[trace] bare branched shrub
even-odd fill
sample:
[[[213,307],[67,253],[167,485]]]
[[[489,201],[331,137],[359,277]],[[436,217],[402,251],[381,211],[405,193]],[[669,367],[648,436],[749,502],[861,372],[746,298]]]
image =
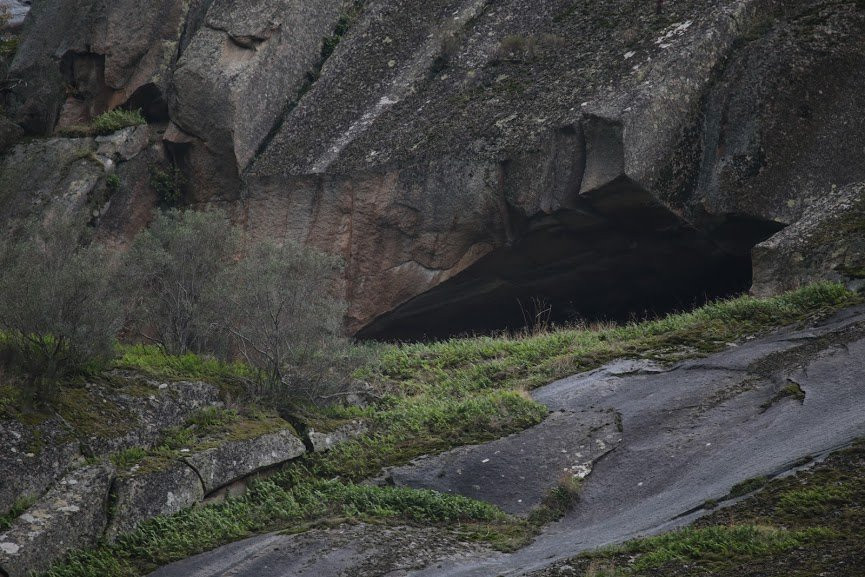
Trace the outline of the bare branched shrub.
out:
[[[220,302],[214,295],[215,283],[238,250],[237,235],[223,211],[189,211],[169,210],[158,214],[151,226],[136,237],[124,263],[124,283],[134,303],[130,311],[131,324],[142,337],[159,345],[168,354],[180,354],[191,352],[220,352],[219,322],[221,318]]]
[[[342,385],[347,377],[343,370],[350,370],[350,353],[347,341],[342,336],[342,321],[346,305],[327,289],[342,266],[340,259],[291,243],[280,245],[266,241],[256,246],[238,263],[226,271],[222,283],[227,314],[225,325],[236,347],[246,362],[262,373],[260,396],[276,396],[299,395],[314,399]]]
[[[101,247],[86,242],[82,235],[85,226],[74,219],[57,217],[46,223],[31,221],[18,226],[0,241],[0,328],[5,360],[29,375],[33,393],[41,402],[49,398],[58,379],[86,371],[113,355],[115,338],[122,324],[122,310],[110,283],[111,273],[108,255]]]

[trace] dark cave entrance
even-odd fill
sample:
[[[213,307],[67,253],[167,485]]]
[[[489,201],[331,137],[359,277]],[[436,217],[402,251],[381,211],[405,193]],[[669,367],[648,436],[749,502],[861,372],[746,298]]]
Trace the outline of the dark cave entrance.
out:
[[[529,222],[516,243],[493,252],[454,278],[413,299],[359,331],[358,338],[411,341],[530,328],[536,315],[554,324],[603,320],[622,322],[692,309],[712,300],[748,291],[752,281],[751,248],[782,228],[776,223],[730,216],[712,224],[712,234],[702,233],[660,211],[647,215],[645,208],[628,218],[617,218],[616,223],[571,209]]]

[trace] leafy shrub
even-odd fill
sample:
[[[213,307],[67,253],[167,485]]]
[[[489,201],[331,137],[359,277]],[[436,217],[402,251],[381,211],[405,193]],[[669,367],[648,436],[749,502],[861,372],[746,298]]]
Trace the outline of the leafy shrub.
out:
[[[342,320],[345,307],[342,301],[327,292],[327,285],[341,267],[340,259],[291,243],[280,245],[267,241],[253,247],[246,257],[226,271],[224,279],[218,283],[224,291],[219,300],[227,303],[226,328],[238,350],[249,365],[260,370],[265,384],[282,395],[287,392],[303,390],[315,394],[335,366],[334,361],[345,343],[341,338]],[[345,375],[335,375],[337,381]]]
[[[155,191],[163,205],[170,207],[175,205],[180,201],[183,188],[186,182],[185,177],[180,169],[176,165],[164,170],[157,167],[152,170],[150,181],[151,186]]]
[[[190,351],[203,352],[221,352],[219,321],[223,313],[219,302],[214,299],[215,283],[237,249],[237,236],[223,211],[182,211],[173,209],[159,213],[149,228],[141,232],[135,239],[124,260],[124,284],[134,301],[130,313],[131,326],[144,338],[158,345],[164,352],[175,355],[183,355]]]
[[[115,337],[122,323],[121,309],[109,283],[110,273],[107,254],[97,245],[82,243],[81,232],[84,227],[72,218],[54,218],[45,223],[32,221],[23,224],[0,241],[0,327],[6,362],[28,374],[36,400],[47,400],[57,380],[91,370],[94,364],[109,358],[114,354]]]

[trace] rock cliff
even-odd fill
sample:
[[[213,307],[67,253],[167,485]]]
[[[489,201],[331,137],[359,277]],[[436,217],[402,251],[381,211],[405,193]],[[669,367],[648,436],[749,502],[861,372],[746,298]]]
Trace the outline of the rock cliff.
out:
[[[49,137],[115,106],[143,109],[153,147],[139,159],[90,169],[95,182],[117,167],[125,186],[106,191],[92,186],[90,196],[108,193],[96,209],[99,226],[120,242],[145,223],[158,198],[147,182],[151,164],[176,165],[184,172],[182,202],[195,207],[219,202],[254,235],[297,240],[339,255],[347,262],[341,285],[350,304],[346,324],[362,336],[408,337],[522,323],[538,298],[560,315],[623,315],[690,304],[696,299],[749,288],[753,273],[761,293],[816,277],[851,278],[857,268],[771,268],[759,257],[752,274],[751,248],[817,210],[834,211],[835,190],[865,182],[865,117],[851,112],[865,107],[865,8],[860,0],[676,0],[661,4],[591,0],[255,0],[165,0],[145,6],[125,0],[42,0],[33,7],[3,85],[4,108],[14,124],[31,136]],[[50,169],[44,179],[30,171],[0,178],[3,216],[35,209],[11,192],[39,188],[60,200]],[[6,167],[45,162],[59,151],[89,142],[35,141],[9,148],[2,161]],[[792,242],[793,227],[771,243]]]

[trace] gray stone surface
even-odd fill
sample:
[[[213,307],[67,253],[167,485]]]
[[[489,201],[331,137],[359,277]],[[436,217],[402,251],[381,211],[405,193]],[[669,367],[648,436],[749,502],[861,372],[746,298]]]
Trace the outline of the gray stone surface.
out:
[[[615,448],[621,440],[614,411],[565,410],[554,412],[542,423],[526,431],[485,444],[458,448],[441,455],[419,459],[408,465],[390,470],[386,477],[391,484],[458,494],[471,498],[489,502],[512,514],[527,514],[540,505],[546,494],[566,478],[583,479],[589,475],[595,462]]]
[[[195,471],[183,461],[174,461],[164,465],[157,470],[140,472],[134,469],[114,478],[111,489],[113,497],[111,518],[106,531],[106,539],[113,540],[120,534],[134,530],[140,523],[158,515],[169,515],[198,504],[204,498],[204,490],[200,479]]]
[[[313,452],[322,452],[327,451],[340,444],[366,433],[368,429],[366,425],[360,421],[356,421],[342,426],[330,432],[318,432],[313,429],[309,430],[307,435],[313,447]]]
[[[205,493],[209,493],[236,480],[261,470],[288,461],[301,455],[306,451],[303,443],[291,431],[283,430],[246,440],[226,441],[217,447],[186,456],[184,460],[198,473],[204,485]]]
[[[340,526],[331,530],[314,530],[298,535],[267,535],[241,541],[228,546],[215,557],[213,553],[205,553],[157,571],[151,577],[196,577],[253,575],[263,577],[284,577],[302,575],[320,575],[330,577],[395,577],[407,574],[410,570],[446,560],[464,559],[489,552],[478,544],[468,544],[443,529],[410,527],[389,527],[361,524]]]
[[[40,498],[52,484],[57,481],[80,455],[79,444],[72,431],[60,419],[52,418],[31,427],[16,421],[4,419],[0,420],[0,468],[0,514],[7,513],[19,498]]]
[[[834,187],[806,206],[802,217],[795,223],[754,248],[754,281],[752,292],[758,295],[775,294],[820,280],[839,281],[843,282],[865,278],[865,183],[857,183],[839,188]]]
[[[210,4],[202,26],[192,37],[179,60],[173,76],[175,95],[172,100],[171,118],[183,133],[183,140],[194,137],[187,159],[198,188],[210,188],[210,194],[220,191],[225,195],[235,195],[241,187],[239,176],[256,154],[259,147],[280,119],[287,105],[296,99],[300,89],[321,58],[321,39],[330,35],[346,2],[342,0],[261,0],[251,3],[232,0],[216,0]]]
[[[11,528],[0,534],[0,572],[11,577],[28,577],[33,572],[45,571],[52,562],[73,549],[91,546],[97,542],[106,525],[109,489],[112,475],[111,467],[103,465],[96,465],[77,470],[67,475],[38,502],[13,522]]]

